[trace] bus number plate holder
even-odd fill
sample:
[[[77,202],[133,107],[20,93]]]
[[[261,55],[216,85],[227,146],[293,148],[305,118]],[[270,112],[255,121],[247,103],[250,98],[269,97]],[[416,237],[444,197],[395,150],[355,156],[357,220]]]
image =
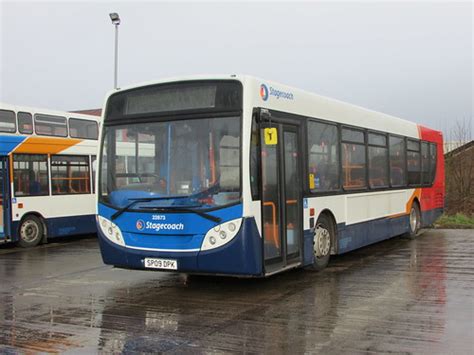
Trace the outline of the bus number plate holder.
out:
[[[145,268],[162,269],[172,270],[176,270],[178,269],[177,264],[177,260],[171,259],[150,258],[145,258],[144,260],[144,264]]]

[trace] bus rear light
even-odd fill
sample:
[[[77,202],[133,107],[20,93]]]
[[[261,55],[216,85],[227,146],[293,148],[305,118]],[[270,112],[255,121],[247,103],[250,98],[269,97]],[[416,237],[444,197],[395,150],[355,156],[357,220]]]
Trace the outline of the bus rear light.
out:
[[[201,251],[213,249],[220,247],[230,242],[238,233],[240,229],[242,222],[242,218],[232,220],[213,227],[207,232],[205,236],[201,247]]]
[[[19,209],[23,208],[23,206],[24,208],[23,203],[18,203],[18,205],[17,205]]]

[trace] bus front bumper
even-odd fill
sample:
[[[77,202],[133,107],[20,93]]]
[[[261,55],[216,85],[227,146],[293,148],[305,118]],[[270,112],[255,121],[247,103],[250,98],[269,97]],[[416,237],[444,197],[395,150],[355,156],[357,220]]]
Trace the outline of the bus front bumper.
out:
[[[112,242],[103,235],[101,230],[98,227],[99,240],[102,257],[105,264],[128,269],[161,270],[156,268],[148,269],[145,265],[145,259],[150,258],[176,260],[177,264],[177,268],[176,272],[185,273],[216,274],[243,276],[263,276],[262,257],[262,241],[253,218],[244,218],[240,231],[232,241],[218,248],[204,251],[200,250],[196,251],[172,251],[138,250],[112,243]],[[164,268],[162,271],[173,271]]]

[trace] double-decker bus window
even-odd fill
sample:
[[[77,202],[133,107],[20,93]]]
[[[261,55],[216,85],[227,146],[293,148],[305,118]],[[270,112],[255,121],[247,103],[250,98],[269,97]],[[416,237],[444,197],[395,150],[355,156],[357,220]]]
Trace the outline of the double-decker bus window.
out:
[[[308,159],[309,185],[311,192],[317,192],[330,191],[339,189],[339,174],[338,129],[335,125],[312,121],[308,121]]]
[[[364,143],[364,132],[359,130],[344,128],[342,130],[342,163],[343,185],[344,189],[363,189],[367,187],[366,178],[366,147]]]
[[[5,132],[12,133],[16,132],[16,124],[15,113],[12,111],[4,110],[0,110],[0,132]]]
[[[430,170],[430,164],[429,147],[429,143],[427,142],[422,142],[421,145],[421,160],[422,180],[422,184],[427,185],[431,183],[430,174],[429,176]]]
[[[48,162],[47,155],[43,154],[13,154],[13,160],[14,192],[16,197],[25,196],[36,196],[47,195],[49,194],[48,171]]]
[[[69,118],[69,133],[70,137],[97,140],[98,138],[98,123],[94,121],[90,120],[81,119],[75,118]]]
[[[52,192],[53,195],[73,194],[86,194],[90,193],[90,183],[89,160],[88,156],[53,155],[51,155],[51,170]]]
[[[435,179],[436,170],[437,162],[437,155],[436,144],[432,143],[430,143],[430,184],[433,184]]]
[[[407,161],[408,181],[408,185],[419,185],[421,182],[421,164],[420,145],[420,141],[410,140],[410,138],[407,142]]]
[[[368,148],[369,170],[369,186],[372,188],[379,188],[388,186],[388,156],[387,141],[386,136],[381,134],[369,133],[368,136],[368,141],[369,145]]]
[[[406,166],[405,147],[405,143],[404,138],[393,136],[389,136],[390,158],[390,182],[392,187],[402,187],[406,185],[406,172],[405,174]]]
[[[33,126],[32,117],[31,113],[25,112],[18,112],[17,116],[18,120],[18,128],[20,133],[25,134],[32,134],[33,132]]]
[[[35,130],[38,135],[42,135],[63,137],[67,137],[67,125],[66,118],[61,116],[57,116],[40,114],[35,114]]]

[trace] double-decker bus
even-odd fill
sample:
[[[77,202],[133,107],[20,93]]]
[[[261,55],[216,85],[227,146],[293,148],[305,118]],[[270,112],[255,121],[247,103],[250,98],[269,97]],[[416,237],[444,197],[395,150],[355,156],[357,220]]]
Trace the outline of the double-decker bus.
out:
[[[101,251],[104,262],[119,267],[138,269],[174,270],[179,272],[250,276],[267,276],[291,268],[304,267],[320,270],[326,266],[331,255],[341,254],[401,234],[415,237],[421,228],[429,225],[442,213],[444,200],[444,168],[441,133],[414,123],[272,82],[248,76],[225,76],[177,78],[120,89],[109,94],[105,104],[100,147],[97,220]]]
[[[92,233],[96,233],[95,210],[95,191],[94,182],[99,123],[100,118],[95,116],[2,104],[0,106],[0,242],[16,242],[23,247],[32,247],[53,237]]]

